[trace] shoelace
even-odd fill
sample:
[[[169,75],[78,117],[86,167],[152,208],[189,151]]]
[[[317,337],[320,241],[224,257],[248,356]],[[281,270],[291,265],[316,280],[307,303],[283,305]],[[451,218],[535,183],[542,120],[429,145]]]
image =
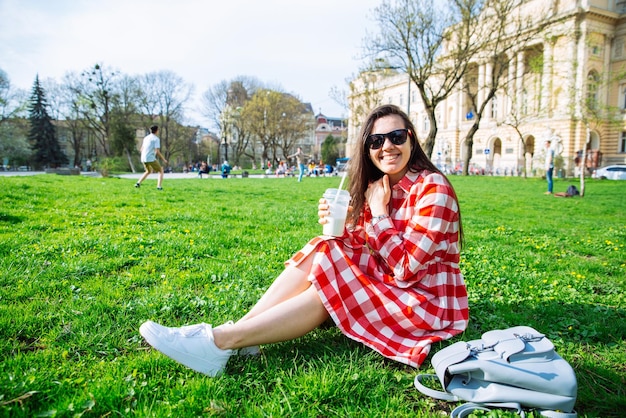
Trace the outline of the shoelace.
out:
[[[179,329],[180,334],[181,334],[186,337],[192,337],[197,335],[201,333],[206,330],[206,324],[202,323],[200,324],[191,325],[180,327]]]

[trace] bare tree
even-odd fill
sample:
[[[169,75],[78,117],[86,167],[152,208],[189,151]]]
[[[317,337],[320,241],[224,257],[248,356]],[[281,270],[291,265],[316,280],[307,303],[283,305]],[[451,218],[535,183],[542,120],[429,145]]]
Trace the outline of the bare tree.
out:
[[[375,58],[381,58],[395,68],[400,69],[408,74],[411,81],[416,85],[430,122],[429,132],[423,146],[427,156],[432,156],[437,130],[436,107],[452,93],[464,75],[471,58],[477,53],[477,47],[474,42],[480,32],[488,29],[475,24],[484,0],[453,0],[445,2],[428,0],[383,0],[382,4],[375,9],[374,13],[380,33],[366,40],[365,47],[366,55]]]
[[[117,84],[120,74],[118,71],[105,69],[103,65],[99,64],[95,64],[93,68],[82,72],[80,81],[72,86],[76,94],[80,96],[80,100],[78,109],[82,117],[90,129],[96,136],[99,142],[101,148],[105,156],[110,156],[111,117],[113,105],[117,91]]]
[[[579,174],[580,184],[580,197],[584,197],[586,188],[585,179],[586,166],[588,159],[587,151],[590,147],[591,139],[591,133],[595,131],[609,131],[613,129],[620,129],[623,124],[623,118],[622,111],[617,107],[609,105],[605,99],[601,95],[600,91],[609,91],[605,87],[610,86],[616,81],[622,80],[626,79],[626,71],[622,70],[612,75],[607,68],[603,73],[592,69],[587,76],[587,82],[582,93],[584,94],[583,100],[579,101],[580,106],[573,109],[576,117],[582,124],[585,129],[585,142],[580,159],[580,170]]]
[[[527,161],[526,156],[528,152],[526,141],[522,132],[522,126],[535,116],[523,113],[521,111],[516,99],[516,95],[512,95],[514,96],[511,101],[511,108],[506,117],[501,123],[502,125],[506,125],[512,128],[515,132],[519,141],[522,145],[522,171],[525,179],[527,177]],[[466,161],[465,166],[469,165]]]
[[[349,107],[349,103],[348,99],[349,93],[342,89],[334,85],[329,92],[329,97],[339,105],[343,110],[347,110]],[[351,81],[346,79],[346,84],[350,85]]]
[[[5,72],[0,69],[0,158],[0,166],[11,165],[17,165],[27,163],[31,153],[30,145],[27,139],[29,126],[28,121],[25,117],[28,106],[28,93],[24,90],[14,88]]]
[[[357,78],[349,82],[350,95],[352,107],[351,110],[351,124],[356,131],[360,130],[362,122],[370,111],[382,103],[382,95],[380,91],[377,87],[377,82],[388,75],[388,69],[369,69],[361,71]]]
[[[9,79],[6,73],[0,69],[0,125],[6,121],[21,114],[27,110],[27,101],[26,92],[18,90],[12,87]]]
[[[51,116],[56,122],[57,130],[60,136],[64,136],[70,144],[74,155],[73,162],[73,166],[80,166],[82,158],[82,149],[85,127],[80,115],[74,112],[73,104],[77,99],[76,94],[69,88],[69,84],[62,83],[58,83],[53,79],[47,79],[42,82],[48,94],[48,100]],[[67,79],[69,75],[64,76]]]
[[[147,118],[146,123],[146,129],[154,123],[158,123],[162,149],[165,158],[169,160],[171,155],[184,152],[189,138],[188,133],[174,127],[183,123],[185,109],[184,107],[193,93],[193,85],[185,83],[181,77],[170,71],[162,71],[146,74],[140,80],[140,106]]]
[[[513,54],[524,50],[533,42],[537,40],[537,36],[544,31],[548,21],[546,13],[541,11],[526,15],[522,14],[524,0],[495,0],[487,3],[480,15],[476,24],[490,29],[476,35],[481,37],[474,40],[479,47],[466,70],[466,77],[461,87],[472,108],[472,124],[465,137],[466,150],[463,170],[463,174],[467,176],[473,148],[473,138],[478,130],[486,110],[498,92],[506,90],[509,84],[517,85],[518,75],[509,73],[509,63]],[[485,69],[484,81],[478,75],[478,65],[483,65]],[[541,64],[529,69],[541,72],[543,66]]]
[[[64,76],[56,91],[58,95],[56,99],[58,108],[57,116],[64,121],[64,126],[69,132],[69,139],[75,154],[75,160],[81,161],[83,157],[87,159],[96,158],[97,154],[97,143],[96,136],[93,132],[88,122],[84,117],[86,110],[87,102],[83,99],[81,94],[82,88],[82,79],[81,75],[73,72],[67,72]]]
[[[223,114],[227,105],[234,107],[242,107],[254,94],[258,90],[263,88],[263,84],[256,78],[247,76],[238,76],[229,81],[224,80],[205,91],[201,97],[202,109],[202,114],[210,120],[212,124],[211,128],[221,132],[223,129]]]
[[[246,118],[242,117],[242,109],[258,90],[264,87],[262,82],[251,76],[238,76],[229,81],[222,81],[208,89],[202,96],[201,100],[203,105],[203,115],[211,121],[213,129],[220,133],[222,146],[226,147],[230,146],[232,150],[232,159],[235,165],[239,165],[243,155],[255,162],[257,158],[256,152],[257,146],[256,138],[252,136]]]
[[[132,156],[136,153],[136,127],[140,125],[141,120],[138,116],[138,107],[140,99],[139,81],[136,77],[132,77],[124,74],[120,79],[118,85],[118,94],[115,101],[112,114],[113,123],[112,126],[112,147],[116,152],[117,155],[125,155],[132,173],[136,172]]]

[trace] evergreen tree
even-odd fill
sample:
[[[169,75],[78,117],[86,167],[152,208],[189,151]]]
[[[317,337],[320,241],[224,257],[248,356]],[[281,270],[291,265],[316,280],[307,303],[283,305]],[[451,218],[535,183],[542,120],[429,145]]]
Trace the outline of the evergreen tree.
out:
[[[48,113],[47,108],[47,104],[44,91],[40,84],[37,75],[33,88],[30,100],[29,111],[30,132],[28,137],[33,151],[32,163],[36,167],[56,167],[69,163],[67,156],[62,151],[56,134],[56,130]]]

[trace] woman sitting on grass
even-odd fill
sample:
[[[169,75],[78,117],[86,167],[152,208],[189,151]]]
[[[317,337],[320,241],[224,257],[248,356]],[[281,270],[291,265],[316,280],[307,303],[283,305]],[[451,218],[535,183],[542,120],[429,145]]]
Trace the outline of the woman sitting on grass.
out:
[[[199,372],[215,377],[223,371],[230,356],[240,349],[295,339],[315,329],[330,317],[344,334],[391,359],[416,367],[424,361],[432,343],[450,338],[464,330],[469,322],[466,288],[459,268],[459,248],[462,235],[459,206],[454,190],[446,178],[431,162],[421,148],[414,133],[414,125],[397,106],[385,105],[374,110],[366,119],[350,163],[352,208],[343,237],[318,236],[286,262],[286,267],[252,309],[237,322],[229,322],[214,328],[204,323],[174,328],[167,327],[148,321],[141,325],[140,332],[150,345],[176,361]],[[327,201],[321,199],[318,208],[319,222],[323,224],[329,214]]]

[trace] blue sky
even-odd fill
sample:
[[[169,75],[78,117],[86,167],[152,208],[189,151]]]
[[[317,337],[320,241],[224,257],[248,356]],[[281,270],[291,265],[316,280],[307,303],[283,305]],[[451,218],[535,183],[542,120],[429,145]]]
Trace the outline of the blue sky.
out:
[[[79,72],[100,63],[129,75],[142,74],[154,71],[171,70],[188,82],[194,84],[197,98],[211,86],[239,75],[253,76],[266,83],[280,86],[286,91],[297,95],[302,101],[311,103],[316,113],[320,110],[329,116],[347,116],[346,112],[328,96],[332,87],[347,89],[345,81],[356,74],[363,62],[360,57],[363,39],[371,30],[373,10],[381,0],[324,0],[310,1],[288,0],[59,0],[0,0],[0,68],[6,72],[13,86],[30,90],[36,74],[42,79],[52,78],[60,82],[65,73],[71,71]]]

